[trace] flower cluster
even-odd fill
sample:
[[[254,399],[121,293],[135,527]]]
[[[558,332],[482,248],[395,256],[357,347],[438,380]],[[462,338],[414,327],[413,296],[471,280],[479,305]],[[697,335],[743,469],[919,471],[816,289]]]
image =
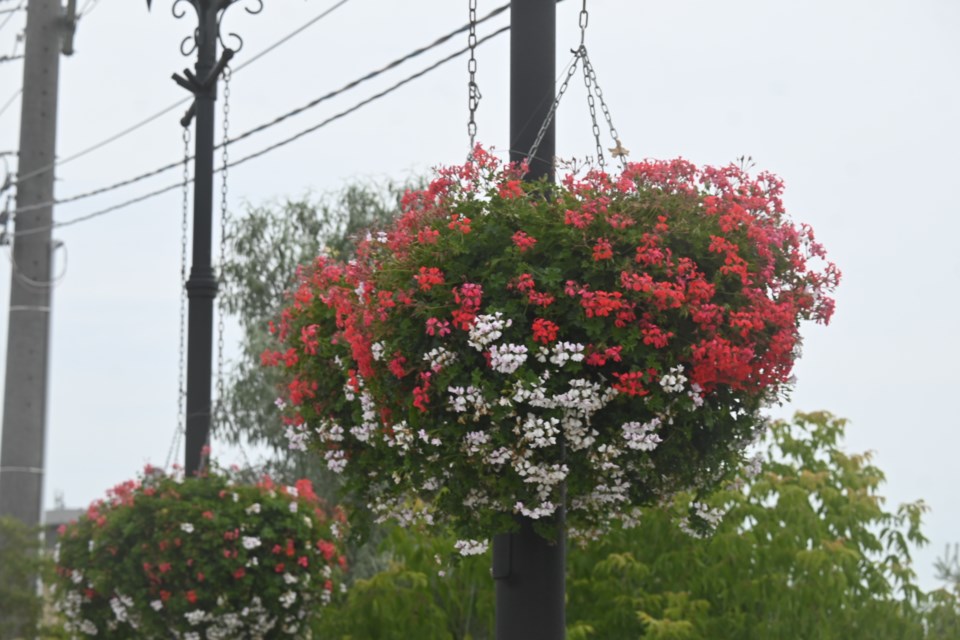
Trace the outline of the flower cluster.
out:
[[[307,479],[290,486],[277,486],[266,476],[256,486],[235,483],[229,475],[214,471],[201,477],[185,479],[148,467],[139,480],[127,482],[110,491],[107,499],[92,504],[83,518],[62,528],[57,551],[57,607],[66,620],[66,631],[77,635],[110,638],[179,638],[184,640],[281,637],[308,638],[310,619],[342,589],[346,561],[340,549],[346,530],[344,513],[339,509],[327,512]]]
[[[741,464],[742,449],[762,427],[759,408],[786,395],[800,343],[800,320],[829,321],[839,274],[807,226],[796,227],[785,217],[781,180],[765,172],[753,178],[737,167],[699,168],[683,160],[631,164],[617,177],[598,171],[568,176],[558,185],[521,182],[524,166],[503,165],[479,146],[467,165],[443,169],[426,189],[405,195],[402,216],[393,227],[360,243],[356,259],[344,265],[322,257],[300,274],[299,285],[274,329],[281,346],[263,353],[264,363],[286,370],[285,415],[295,446],[315,447],[381,517],[448,519],[463,537],[463,550],[474,550],[493,533],[511,528],[517,515],[549,523],[564,499],[572,533],[601,533],[613,520],[630,521],[637,506],[661,502],[680,490],[712,488]]]

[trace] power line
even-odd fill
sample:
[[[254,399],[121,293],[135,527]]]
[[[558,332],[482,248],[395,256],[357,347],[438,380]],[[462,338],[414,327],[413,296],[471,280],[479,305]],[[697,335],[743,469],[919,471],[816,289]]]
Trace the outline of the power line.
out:
[[[236,67],[233,71],[233,74],[240,70],[281,46],[340,7],[347,3],[350,0],[341,0],[334,5],[308,21],[276,42]]]
[[[7,110],[22,93],[23,90],[22,87],[14,93],[0,109],[0,117]]]
[[[22,0],[19,5],[15,8],[11,10],[7,11],[7,15],[0,24],[0,32],[7,24],[20,10],[24,8],[24,3]]]
[[[99,0],[87,0],[79,12],[78,11],[77,20],[89,14],[98,4]]]
[[[192,97],[185,97],[121,131],[106,138],[82,150],[62,159],[56,160],[48,165],[26,175],[18,177],[14,184],[41,174],[98,150],[128,135],[191,101]],[[349,0],[341,0],[338,4],[326,10],[264,50],[256,54],[252,58],[237,66],[233,73],[237,72],[249,65],[288,41],[307,27],[313,25]]]
[[[277,125],[288,119],[346,92],[395,68],[406,62],[423,54],[445,43],[457,35],[469,29],[470,24],[466,24],[438,38],[429,44],[416,49],[367,74],[321,96],[300,107],[287,112],[267,122],[242,133],[230,139],[231,145]],[[181,166],[184,160],[178,160],[152,170],[110,185],[51,202],[37,204],[18,209],[13,213],[21,214],[58,204],[67,204],[115,190],[147,179]],[[478,23],[491,19],[510,8],[508,3],[492,11],[483,18]],[[214,146],[214,150],[222,149],[223,143]],[[459,55],[460,51],[453,56]]]
[[[401,87],[467,52],[470,47],[465,47],[441,59],[433,64],[362,101],[350,108],[326,119],[314,126],[299,132],[272,145],[244,157],[230,164],[230,167],[236,166],[284,146],[341,118],[376,100],[385,96]],[[477,45],[495,37],[510,30],[510,26],[504,26],[479,40]]]
[[[328,118],[317,124],[269,146],[226,165],[228,169],[267,154],[348,115],[372,102],[385,96],[468,52],[469,47],[464,47],[417,72],[399,81],[387,88],[357,103],[351,107]],[[11,235],[15,237],[43,232],[49,229],[69,226],[90,220],[182,187],[184,183],[182,180],[137,197],[82,216],[43,227],[15,232]],[[478,46],[510,30],[511,26],[507,25],[478,40]],[[224,166],[215,169],[215,173],[223,172]],[[192,177],[187,182],[194,182]]]

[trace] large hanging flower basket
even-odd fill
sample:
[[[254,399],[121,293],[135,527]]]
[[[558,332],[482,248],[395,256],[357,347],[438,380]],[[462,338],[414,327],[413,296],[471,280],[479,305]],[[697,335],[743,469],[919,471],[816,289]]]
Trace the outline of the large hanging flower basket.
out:
[[[66,630],[79,636],[105,638],[208,639],[309,637],[309,624],[341,587],[340,578],[347,565],[340,551],[346,520],[339,509],[328,515],[306,479],[293,486],[276,486],[266,477],[257,486],[238,484],[219,472],[184,480],[149,467],[141,480],[128,482],[113,489],[106,500],[92,504],[85,516],[61,530],[57,561],[56,605],[66,620]]]
[[[593,171],[552,184],[521,182],[523,167],[503,165],[480,148],[466,165],[441,170],[427,190],[406,194],[402,217],[393,228],[371,234],[348,265],[322,257],[301,273],[300,284],[275,330],[285,347],[263,353],[264,364],[284,367],[290,376],[284,401],[291,447],[316,449],[384,519],[444,518],[462,535],[461,552],[481,551],[489,535],[513,528],[517,515],[548,523],[564,501],[571,535],[595,536],[615,520],[630,521],[637,507],[661,501],[680,489],[708,489],[740,464],[742,450],[763,425],[758,409],[786,394],[800,343],[799,321],[828,322],[834,306],[828,295],[840,277],[807,226],[794,227],[783,212],[780,180],[767,173],[752,178],[738,167],[699,168],[683,160],[629,164],[619,177]]]

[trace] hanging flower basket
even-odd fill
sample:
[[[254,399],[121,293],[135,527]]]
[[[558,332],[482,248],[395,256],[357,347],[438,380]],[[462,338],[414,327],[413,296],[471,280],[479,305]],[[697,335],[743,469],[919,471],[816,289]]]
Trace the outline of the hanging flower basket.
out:
[[[307,479],[290,487],[276,486],[266,477],[256,486],[238,484],[217,471],[200,478],[181,479],[148,467],[140,480],[127,482],[109,491],[107,500],[94,503],[79,521],[61,528],[57,554],[57,607],[66,620],[66,630],[77,635],[104,638],[179,638],[184,640],[248,638],[308,637],[310,621],[339,590],[346,563],[340,551],[346,518],[339,509],[326,513]]]
[[[799,321],[828,322],[833,310],[830,294],[840,277],[807,226],[797,228],[787,220],[781,200],[782,182],[768,173],[751,177],[738,167],[699,168],[683,160],[630,163],[619,177],[596,171],[566,177],[559,185],[522,182],[523,167],[503,165],[480,147],[467,165],[443,169],[426,190],[405,195],[402,218],[390,229],[374,233],[360,244],[356,261],[344,265],[323,257],[301,273],[300,284],[274,330],[285,346],[263,353],[263,363],[284,368],[290,377],[283,402],[291,447],[315,450],[363,496],[381,519],[444,518],[462,535],[461,552],[481,552],[489,535],[513,528],[517,515],[548,523],[564,501],[571,535],[595,536],[616,520],[630,521],[639,506],[660,502],[681,489],[709,489],[740,464],[742,450],[764,425],[758,409],[786,394],[800,343]]]

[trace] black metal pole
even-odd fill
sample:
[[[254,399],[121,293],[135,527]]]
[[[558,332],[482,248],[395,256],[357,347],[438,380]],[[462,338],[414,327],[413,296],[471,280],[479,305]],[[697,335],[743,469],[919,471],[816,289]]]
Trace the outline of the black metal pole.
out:
[[[562,506],[556,517],[562,531],[557,541],[549,542],[534,532],[531,519],[519,517],[520,530],[515,533],[495,536],[493,551],[493,575],[496,585],[496,640],[562,640],[565,636],[565,560],[564,512]],[[518,161],[525,159],[554,100],[556,68],[556,0],[514,0],[511,5],[511,37],[510,126],[511,160]],[[536,157],[531,158],[528,180],[536,180],[545,176],[554,181],[555,127],[551,124],[540,144]]]
[[[520,161],[526,158],[547,115],[554,99],[556,70],[556,0],[514,0],[511,5],[510,84],[510,157],[512,161]],[[531,158],[528,180],[536,180],[545,176],[554,179],[555,125],[551,123],[540,144],[535,158]]]
[[[214,300],[217,294],[217,279],[211,264],[212,244],[212,231],[215,107],[217,79],[212,77],[204,89],[195,93],[196,116],[194,206],[192,249],[192,266],[186,286],[188,298],[187,389],[186,402],[185,472],[189,477],[203,468],[202,450],[208,441],[211,419],[211,396]],[[218,1],[213,0],[198,0],[196,4],[198,17],[196,79],[208,79],[217,62],[218,25],[217,18]]]

